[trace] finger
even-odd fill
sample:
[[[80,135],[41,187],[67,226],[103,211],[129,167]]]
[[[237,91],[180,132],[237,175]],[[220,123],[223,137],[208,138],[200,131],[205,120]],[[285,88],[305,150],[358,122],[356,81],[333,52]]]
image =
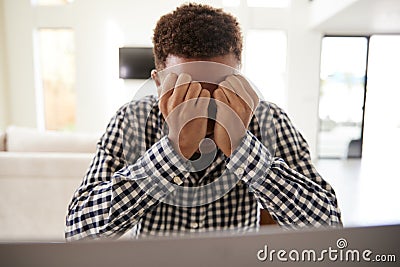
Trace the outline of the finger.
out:
[[[253,87],[250,83],[244,76],[240,75],[235,75],[235,77],[236,77],[241,81],[245,88],[247,93],[249,94],[253,101],[253,106],[254,104],[253,111],[258,105],[259,101],[259,97],[257,93],[253,88]]]
[[[225,80],[219,84],[219,87],[223,87],[231,91],[236,94],[236,91],[235,90],[230,83]]]
[[[229,102],[229,101],[222,88],[218,87],[213,93],[213,95],[214,99],[215,99],[227,104],[228,106]]]
[[[181,73],[178,77],[176,82],[174,91],[173,92],[172,97],[175,99],[177,104],[183,102],[186,94],[190,85],[191,80],[191,76],[190,75],[185,73]]]
[[[175,86],[178,76],[174,73],[169,73],[162,82],[161,87],[160,97],[159,104],[160,111],[161,111],[164,117],[167,116],[168,112],[168,100],[171,96],[174,90],[173,90]]]
[[[200,109],[205,111],[206,112],[207,112],[208,106],[211,99],[211,95],[209,91],[205,89],[202,89],[199,95],[199,97],[197,101],[196,106]]]
[[[204,89],[202,89],[200,93],[199,98],[210,98],[211,96],[210,92],[208,90]]]
[[[229,103],[233,102],[238,97],[235,92],[233,88],[229,82],[225,81],[224,81],[222,82],[221,82],[218,88],[220,88],[225,95],[228,102]]]
[[[235,136],[238,132],[242,133],[245,128],[243,122],[239,116],[232,107],[232,106],[236,105],[231,103],[229,104],[227,103],[228,99],[227,99],[225,94],[222,89],[216,89],[214,92],[215,103],[217,108],[216,124],[220,125],[225,129],[229,136]],[[240,101],[238,97],[236,97],[236,101]]]
[[[235,91],[238,96],[246,103],[251,110],[253,110],[254,105],[253,101],[251,97],[248,93],[247,90],[240,80],[237,76],[232,75],[228,77],[227,76],[226,80],[231,86]]]
[[[185,99],[185,101],[189,99],[194,99],[198,98],[201,93],[202,89],[201,84],[198,82],[192,82],[189,87],[186,94],[184,101]]]
[[[163,97],[169,98],[173,92],[178,76],[174,73],[169,73],[165,78],[162,83],[162,88],[160,96],[160,100]]]

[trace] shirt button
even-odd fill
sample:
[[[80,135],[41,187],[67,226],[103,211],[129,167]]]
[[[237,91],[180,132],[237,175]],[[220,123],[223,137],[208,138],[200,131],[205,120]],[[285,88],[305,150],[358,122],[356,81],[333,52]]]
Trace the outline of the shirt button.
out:
[[[235,173],[237,174],[235,175],[242,175],[244,173],[244,169],[242,168],[238,168]]]
[[[181,177],[175,176],[173,179],[174,183],[178,184],[176,185],[181,185],[183,183],[181,179],[179,178]]]
[[[191,169],[191,164],[188,160],[188,162],[185,162],[184,165],[187,169]]]
[[[243,181],[241,180],[240,179],[237,183],[237,184],[239,187],[243,186]]]
[[[190,224],[191,228],[192,228],[196,229],[197,227],[198,229],[199,225],[197,222],[193,222],[192,224],[191,222],[191,226]]]

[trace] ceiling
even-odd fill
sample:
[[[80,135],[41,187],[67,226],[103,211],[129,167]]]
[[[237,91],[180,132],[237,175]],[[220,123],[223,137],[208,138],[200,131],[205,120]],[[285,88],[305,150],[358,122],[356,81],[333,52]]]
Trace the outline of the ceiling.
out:
[[[400,0],[358,0],[346,7],[327,19],[318,24],[315,28],[327,34],[360,34],[386,33],[391,34],[395,33],[400,34]]]

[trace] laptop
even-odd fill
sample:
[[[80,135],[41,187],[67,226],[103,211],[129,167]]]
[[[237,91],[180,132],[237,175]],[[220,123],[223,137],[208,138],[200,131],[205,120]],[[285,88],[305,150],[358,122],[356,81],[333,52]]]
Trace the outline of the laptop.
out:
[[[256,232],[245,233],[219,232],[178,237],[156,238],[133,240],[100,241],[64,243],[0,243],[0,266],[8,266],[12,267],[27,266],[53,267],[74,266],[96,267],[109,266],[115,267],[124,266],[153,266],[166,267],[187,266],[191,267],[204,266],[227,266],[231,267],[272,266],[399,266],[400,258],[400,225],[388,225],[384,226],[357,227],[337,229],[327,228],[292,230],[287,230],[277,227],[268,227],[261,228]]]

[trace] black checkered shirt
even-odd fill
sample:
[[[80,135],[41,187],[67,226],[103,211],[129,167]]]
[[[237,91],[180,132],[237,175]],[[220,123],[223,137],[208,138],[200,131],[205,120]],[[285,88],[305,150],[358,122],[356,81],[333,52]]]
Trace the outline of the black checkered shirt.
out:
[[[227,158],[219,150],[213,162],[202,172],[195,172],[174,150],[165,134],[164,121],[158,107],[158,100],[152,95],[139,100],[133,101],[121,107],[111,120],[104,134],[98,142],[96,154],[80,186],[75,193],[69,207],[66,222],[65,236],[67,240],[88,238],[119,237],[131,228],[134,236],[171,235],[190,232],[202,232],[218,230],[247,230],[256,229],[259,224],[259,206],[267,210],[278,224],[284,227],[325,226],[341,226],[341,218],[334,190],[318,173],[311,162],[307,143],[299,132],[294,127],[283,110],[273,104],[261,101],[252,119],[247,132],[238,148]],[[200,188],[211,184],[211,189],[197,191],[198,197],[190,200],[193,205],[185,206],[188,197],[179,188]],[[211,197],[222,192],[222,196],[216,200]],[[174,206],[171,201],[179,204]]]

